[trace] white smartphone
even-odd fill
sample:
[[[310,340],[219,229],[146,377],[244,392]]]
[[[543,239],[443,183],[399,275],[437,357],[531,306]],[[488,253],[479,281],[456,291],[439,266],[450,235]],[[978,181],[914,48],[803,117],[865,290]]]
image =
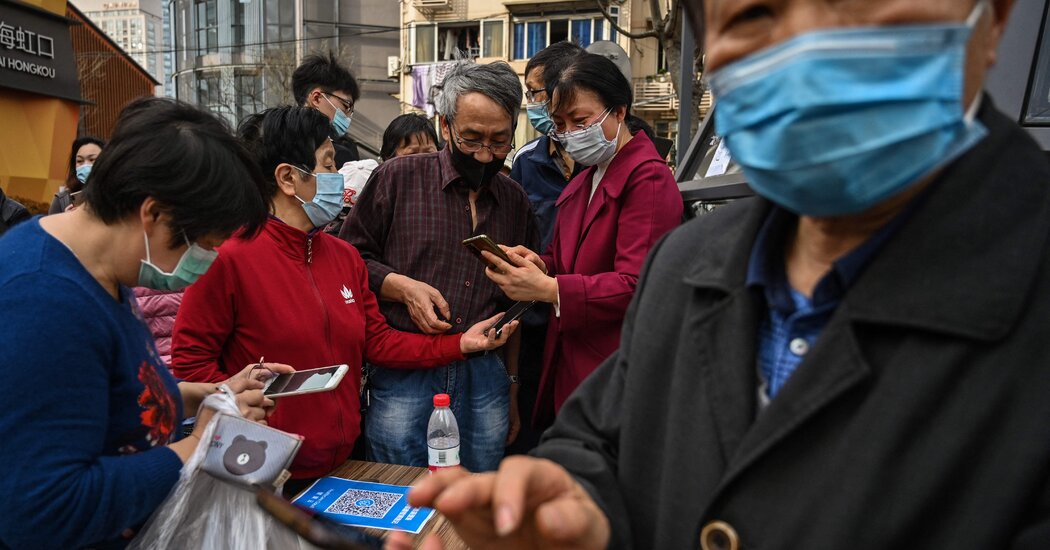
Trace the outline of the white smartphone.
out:
[[[349,365],[344,364],[300,371],[292,373],[278,375],[265,383],[264,395],[268,397],[279,397],[329,391],[337,387],[349,369]]]

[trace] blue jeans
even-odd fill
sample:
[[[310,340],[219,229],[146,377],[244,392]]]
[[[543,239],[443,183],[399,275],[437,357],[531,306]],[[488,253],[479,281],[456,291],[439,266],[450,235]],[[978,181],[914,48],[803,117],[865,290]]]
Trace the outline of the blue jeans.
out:
[[[428,458],[426,432],[435,394],[446,393],[450,395],[452,411],[459,427],[461,465],[472,472],[495,470],[504,454],[505,442],[509,427],[509,381],[505,367],[496,353],[451,363],[443,367],[428,369],[391,369],[369,365],[370,404],[365,415],[365,432],[371,459],[379,462],[426,467]]]

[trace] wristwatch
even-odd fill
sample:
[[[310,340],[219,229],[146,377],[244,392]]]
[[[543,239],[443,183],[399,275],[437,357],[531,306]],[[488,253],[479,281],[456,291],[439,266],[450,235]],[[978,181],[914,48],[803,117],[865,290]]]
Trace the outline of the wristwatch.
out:
[[[509,374],[508,377],[512,385],[515,384],[519,384],[521,378],[517,375]]]

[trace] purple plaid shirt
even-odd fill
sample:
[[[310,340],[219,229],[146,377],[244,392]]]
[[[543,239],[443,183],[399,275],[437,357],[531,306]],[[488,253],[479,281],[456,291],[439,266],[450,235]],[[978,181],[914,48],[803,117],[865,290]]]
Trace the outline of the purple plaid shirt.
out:
[[[382,164],[373,173],[338,235],[357,248],[368,266],[370,288],[378,295],[384,279],[389,273],[398,273],[428,284],[438,290],[450,305],[452,333],[460,332],[506,308],[510,302],[498,287],[484,275],[485,266],[460,243],[473,235],[486,234],[496,242],[510,246],[524,245],[535,251],[539,237],[527,195],[517,183],[500,173],[482,188],[476,201],[478,226],[473,231],[467,190],[456,184],[462,179],[452,164],[448,147],[440,152],[397,157]],[[402,331],[419,332],[403,304],[381,301],[380,306],[390,325]]]

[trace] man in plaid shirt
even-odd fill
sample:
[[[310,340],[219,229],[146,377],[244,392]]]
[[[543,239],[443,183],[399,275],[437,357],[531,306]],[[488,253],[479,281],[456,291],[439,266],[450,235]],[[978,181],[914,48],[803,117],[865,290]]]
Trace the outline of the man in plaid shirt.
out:
[[[440,152],[392,158],[376,170],[339,234],[358,249],[368,265],[370,287],[381,299],[381,308],[392,328],[430,334],[461,332],[511,305],[499,288],[484,275],[485,266],[460,243],[471,236],[485,234],[501,245],[538,246],[538,233],[528,198],[519,185],[499,172],[512,148],[513,133],[522,98],[522,87],[515,72],[505,63],[482,65],[463,63],[451,68],[435,100],[446,147]],[[365,419],[365,434],[373,461],[421,466],[427,465],[426,429],[435,393],[449,393],[461,433],[461,465],[473,471],[494,470],[502,457],[505,444],[513,440],[520,424],[517,413],[517,335],[513,336],[505,361],[495,352],[431,369],[390,369],[371,364],[369,406]]]

